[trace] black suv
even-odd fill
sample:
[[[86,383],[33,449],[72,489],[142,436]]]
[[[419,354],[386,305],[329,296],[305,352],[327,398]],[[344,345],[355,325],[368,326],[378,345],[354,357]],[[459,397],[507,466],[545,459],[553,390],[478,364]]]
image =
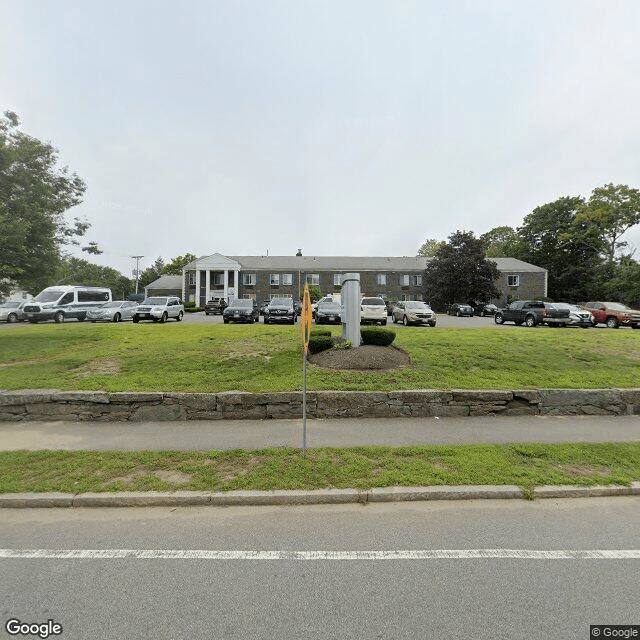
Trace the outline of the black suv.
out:
[[[277,297],[272,299],[264,310],[264,324],[277,323],[295,324],[297,316],[296,311],[294,307],[294,303],[292,298]]]
[[[223,311],[223,321],[225,324],[231,322],[236,322],[253,323],[259,321],[259,311],[255,300],[249,299],[233,299]]]
[[[215,315],[217,314],[222,315],[223,311],[228,305],[224,298],[220,297],[221,298],[213,298],[205,303],[205,315]]]

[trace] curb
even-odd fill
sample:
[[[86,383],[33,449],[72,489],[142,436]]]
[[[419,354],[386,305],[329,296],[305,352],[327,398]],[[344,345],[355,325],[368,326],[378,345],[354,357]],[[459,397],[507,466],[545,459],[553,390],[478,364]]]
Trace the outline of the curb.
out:
[[[283,506],[333,504],[356,504],[444,500],[502,499],[607,497],[612,496],[640,496],[640,482],[634,482],[628,487],[615,485],[609,486],[548,486],[536,487],[529,495],[514,485],[498,486],[467,486],[395,487],[375,488],[364,491],[353,489],[290,490],[210,492],[186,491],[168,492],[130,492],[67,494],[63,493],[25,493],[0,495],[0,508],[145,507],[230,506]]]

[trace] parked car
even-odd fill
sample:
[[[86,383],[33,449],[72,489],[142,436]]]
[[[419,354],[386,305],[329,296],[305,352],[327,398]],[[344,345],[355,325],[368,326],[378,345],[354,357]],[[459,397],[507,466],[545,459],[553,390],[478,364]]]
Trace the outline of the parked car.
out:
[[[259,310],[256,301],[252,299],[245,298],[241,299],[233,299],[223,311],[223,323],[235,322],[254,323],[259,321]]]
[[[481,316],[481,317],[488,316],[494,316],[498,309],[495,304],[487,303],[480,303],[474,307],[474,315]]]
[[[118,322],[132,319],[134,311],[138,307],[138,303],[133,301],[112,301],[104,304],[99,307],[91,309],[87,312],[87,319],[93,323],[99,321]]]
[[[26,319],[24,313],[24,306],[28,303],[25,301],[8,301],[0,304],[0,321],[5,321],[8,323],[13,323],[23,321]]]
[[[272,299],[266,307],[264,311],[264,324],[277,323],[282,323],[295,324],[297,316],[292,298],[278,297]]]
[[[341,324],[341,304],[330,300],[330,301],[319,302],[315,314],[315,320],[316,324]]]
[[[583,307],[592,314],[594,319],[593,326],[602,323],[611,328],[618,328],[621,326],[630,326],[635,329],[640,329],[640,311],[632,309],[623,304],[614,302],[587,302]]]
[[[467,304],[461,303],[455,303],[449,306],[447,311],[448,315],[454,315],[458,317],[466,316],[470,317],[474,315],[474,310],[472,306]]]
[[[217,297],[211,299],[205,303],[205,315],[222,315],[223,312],[227,305],[226,300],[222,297]]]
[[[52,319],[57,323],[63,323],[67,319],[74,318],[81,322],[85,320],[87,312],[92,308],[97,307],[112,300],[112,293],[109,288],[97,287],[88,287],[80,285],[58,285],[51,287],[47,287],[32,300],[26,303],[24,307],[25,318],[31,323]]]
[[[570,316],[567,308],[561,307],[559,303],[543,302],[546,313],[543,314],[542,324],[553,327],[565,327],[569,324]],[[566,315],[561,315],[555,312],[563,309],[567,311]]]
[[[529,327],[534,327],[542,323],[557,322],[568,322],[569,312],[565,309],[546,308],[544,301],[534,300],[520,300],[512,302],[507,308],[499,309],[494,316],[494,320],[496,324],[502,324],[505,322],[513,322],[517,325],[524,324]]]
[[[588,328],[593,326],[593,315],[588,311],[579,307],[579,306],[566,303],[553,303],[556,308],[565,309],[569,310],[569,320],[566,326],[576,326],[584,328]]]
[[[384,300],[380,297],[365,297],[361,299],[361,303],[360,324],[374,324],[387,325],[387,312]]]
[[[426,324],[435,328],[437,320],[435,312],[423,301],[406,301],[396,303],[393,311],[392,318],[394,323],[402,322],[406,326],[413,324]]]
[[[155,296],[146,298],[134,311],[132,315],[132,322],[137,323],[141,320],[150,320],[163,323],[167,321],[169,318],[173,318],[177,321],[181,321],[184,315],[184,308],[180,300],[177,296]]]

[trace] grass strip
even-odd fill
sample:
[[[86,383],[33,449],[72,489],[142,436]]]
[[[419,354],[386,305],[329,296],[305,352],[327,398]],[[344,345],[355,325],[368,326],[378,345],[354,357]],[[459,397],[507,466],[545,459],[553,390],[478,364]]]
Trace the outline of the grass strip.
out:
[[[47,324],[11,328],[0,333],[0,389],[53,389],[68,390],[214,392],[237,390],[257,393],[302,390],[303,383],[300,327],[296,326],[195,324],[176,323],[135,325],[127,323],[93,325],[69,322],[62,325]],[[364,391],[424,389],[636,388],[640,361],[639,331],[606,329],[504,328],[491,326],[481,329],[398,327],[395,344],[410,355],[413,365],[404,369],[385,372],[331,371],[310,365],[307,385],[310,390],[357,390]]]
[[[628,485],[633,481],[640,480],[640,442],[620,443],[524,444],[387,447],[321,448],[308,450],[305,457],[299,449],[283,448],[198,452],[159,451],[117,452],[20,451],[0,452],[0,493],[45,492],[81,493],[86,492],[202,490],[210,491],[344,488],[364,489],[393,486],[482,485],[516,485],[528,492],[537,485]]]

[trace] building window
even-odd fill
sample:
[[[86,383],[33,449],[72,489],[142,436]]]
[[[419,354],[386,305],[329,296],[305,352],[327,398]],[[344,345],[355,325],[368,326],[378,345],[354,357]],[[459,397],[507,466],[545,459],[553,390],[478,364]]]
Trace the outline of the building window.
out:
[[[320,280],[319,274],[306,274],[306,283],[312,285],[318,285],[320,284],[319,280]]]
[[[188,285],[195,285],[196,283],[196,276],[195,272],[189,272],[187,277],[188,279]]]
[[[422,275],[412,275],[411,278],[412,284],[415,286],[421,286],[422,284]]]
[[[217,286],[223,286],[224,284],[224,274],[216,273],[211,275],[211,284]]]
[[[270,295],[270,300],[272,300],[278,298],[284,298],[291,299],[293,295],[289,294],[282,294],[274,293]]]
[[[256,274],[252,273],[242,274],[242,284],[248,286],[254,286],[256,283]]]
[[[293,283],[293,278],[292,274],[283,274],[282,277],[282,284],[286,286],[291,286]]]
[[[416,293],[415,296],[415,300],[420,301],[424,300],[423,299],[422,293]]]
[[[280,278],[279,274],[270,274],[270,285],[275,286],[279,285],[280,283]]]
[[[403,275],[401,275],[399,279],[399,282],[401,286],[409,286],[409,282],[410,280],[409,275],[405,274]]]
[[[342,276],[341,274],[334,274],[333,277],[333,285],[336,286],[341,286]]]
[[[377,285],[381,285],[383,286],[387,284],[387,278],[386,274],[377,274],[376,277],[376,283]]]
[[[519,275],[508,275],[507,278],[507,284],[508,286],[517,287],[519,286]]]
[[[242,295],[243,299],[247,299],[256,300],[256,294],[254,293],[246,293]]]

